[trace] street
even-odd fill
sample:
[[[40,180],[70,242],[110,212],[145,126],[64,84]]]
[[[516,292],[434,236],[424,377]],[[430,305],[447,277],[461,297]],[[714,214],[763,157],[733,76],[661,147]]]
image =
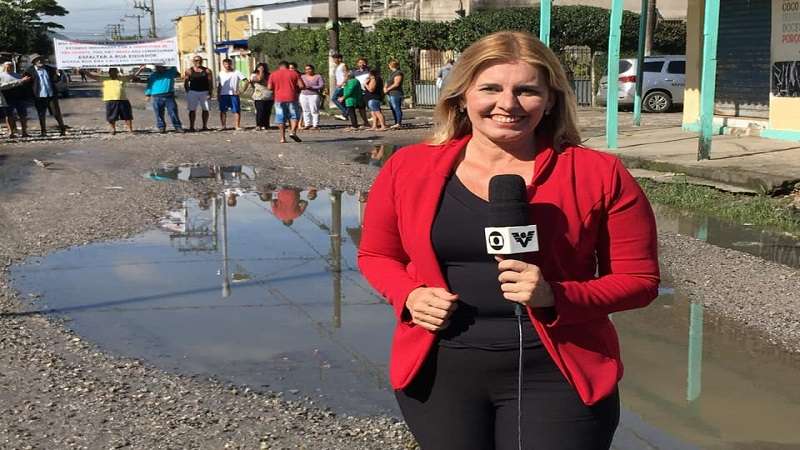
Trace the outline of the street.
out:
[[[409,128],[383,132],[342,132],[343,123],[325,116],[321,131],[300,132],[301,143],[278,144],[277,130],[255,131],[252,111],[243,113],[244,131],[216,131],[186,134],[153,132],[152,111],[145,109],[141,86],[130,87],[137,133],[108,134],[97,84],[73,84],[73,97],[61,101],[69,135],[58,139],[54,127],[47,139],[0,140],[0,307],[0,412],[6,419],[0,427],[0,448],[257,448],[293,448],[414,448],[413,440],[400,419],[383,414],[351,417],[290,393],[240,386],[209,376],[186,376],[125,355],[98,350],[98,344],[69,331],[70,323],[36,313],[36,297],[21,298],[10,276],[12,265],[40,263],[47,254],[88,244],[130,239],[155,228],[170,210],[179,210],[185,199],[199,199],[213,192],[215,200],[224,187],[211,178],[190,182],[160,182],[146,176],[157,169],[182,165],[255,167],[255,176],[236,185],[249,195],[288,186],[311,190],[346,192],[352,198],[368,190],[379,168],[365,162],[376,147],[387,149],[421,141],[431,129],[431,111],[409,110]],[[789,368],[800,367],[800,323],[795,316],[800,304],[800,280],[795,269],[734,250],[714,246],[686,235],[678,227],[660,230],[660,258],[666,282],[687,299],[705,304],[707,317],[737,326],[732,333],[748,335],[756,348],[773,352]],[[651,440],[630,415],[618,432],[615,448],[643,448]],[[603,135],[604,112],[586,109],[579,112],[584,139]],[[680,126],[680,112],[644,116],[644,130]],[[177,100],[185,128],[188,120],[183,98]],[[212,109],[210,127],[218,128],[218,115]],[[72,296],[88,286],[69,285]],[[269,231],[266,242],[280,232]],[[69,266],[54,264],[55,271]]]

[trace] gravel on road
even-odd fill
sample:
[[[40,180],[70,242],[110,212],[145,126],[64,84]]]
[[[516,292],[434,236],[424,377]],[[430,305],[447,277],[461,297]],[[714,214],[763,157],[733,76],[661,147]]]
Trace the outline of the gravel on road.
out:
[[[255,166],[270,184],[350,190],[367,190],[378,169],[354,162],[354,158],[377,144],[402,145],[423,139],[429,119],[424,113],[410,121],[415,127],[398,131],[345,133],[326,118],[323,131],[301,133],[304,143],[278,144],[276,132],[234,131],[183,134],[169,133],[107,134],[94,117],[103,117],[99,98],[84,97],[63,101],[67,123],[73,127],[66,139],[53,138],[0,143],[0,418],[0,448],[113,448],[230,448],[399,449],[416,447],[403,422],[391,417],[350,417],[338,415],[308,399],[289,398],[280,392],[257,392],[211,379],[190,378],[157,370],[141,362],[104,353],[54,319],[25,313],[25,303],[9,285],[8,266],[55,250],[92,242],[130,237],[155,225],[165,212],[182,199],[215,187],[205,183],[158,183],[143,178],[144,172],[165,164],[189,163]],[[784,351],[800,354],[800,277],[798,271],[731,250],[718,248],[685,236],[660,233],[662,264],[677,290],[704,302],[709,312],[741,323],[741,333],[760,333]],[[152,124],[150,113],[137,109],[137,127]],[[31,162],[35,159],[49,163],[45,168]]]

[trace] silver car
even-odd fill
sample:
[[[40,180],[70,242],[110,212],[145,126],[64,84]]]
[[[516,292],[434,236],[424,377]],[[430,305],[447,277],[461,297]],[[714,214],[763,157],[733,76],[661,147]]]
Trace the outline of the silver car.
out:
[[[645,112],[667,112],[676,104],[682,104],[684,96],[686,59],[684,55],[646,56],[643,65],[642,107]],[[620,59],[619,64],[618,91],[618,100],[620,105],[634,105],[637,59]],[[598,105],[605,106],[608,87],[607,76],[602,76],[596,99]]]

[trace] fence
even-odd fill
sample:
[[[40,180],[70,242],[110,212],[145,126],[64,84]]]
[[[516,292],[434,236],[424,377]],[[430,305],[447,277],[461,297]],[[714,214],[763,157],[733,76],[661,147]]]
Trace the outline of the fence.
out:
[[[593,94],[592,68],[592,54],[589,47],[577,46],[568,46],[561,51],[558,56],[571,82],[579,106],[591,106]],[[439,71],[449,59],[456,59],[457,53],[453,51],[420,50],[419,65],[419,73],[415,83],[416,105],[421,106],[435,106],[439,96],[439,90],[434,84]]]
[[[568,77],[572,82],[572,86],[577,100],[577,104],[581,106],[590,106],[592,103],[593,92],[592,71],[592,53],[589,47],[581,46],[566,46],[558,55]]]

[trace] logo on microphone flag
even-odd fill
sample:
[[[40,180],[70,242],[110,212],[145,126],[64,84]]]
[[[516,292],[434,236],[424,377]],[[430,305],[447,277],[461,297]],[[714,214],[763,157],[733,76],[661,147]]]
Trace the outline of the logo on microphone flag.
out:
[[[485,235],[487,251],[488,254],[503,254],[505,255],[538,251],[539,250],[537,229],[536,225],[526,225],[528,226],[504,227],[489,227],[485,228]]]

